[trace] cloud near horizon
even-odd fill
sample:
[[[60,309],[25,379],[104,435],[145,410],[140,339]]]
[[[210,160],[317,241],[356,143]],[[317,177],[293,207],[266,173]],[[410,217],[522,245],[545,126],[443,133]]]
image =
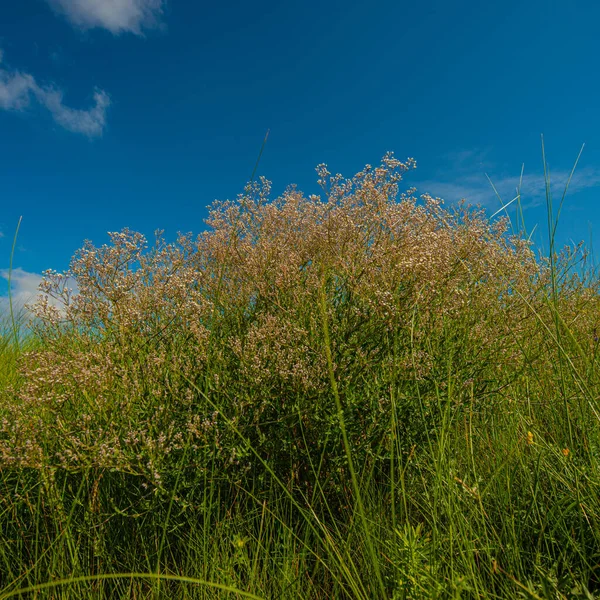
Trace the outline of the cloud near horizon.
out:
[[[29,304],[33,304],[42,293],[39,289],[39,285],[43,279],[43,275],[37,273],[25,271],[23,268],[14,268],[11,274],[11,292],[13,312],[17,316],[22,316],[26,321],[31,314],[27,310],[25,305]],[[4,295],[0,295],[0,318],[10,314],[10,303],[8,292]],[[63,307],[62,303],[48,296],[49,304],[58,308]],[[8,282],[9,269],[0,269],[0,277]],[[75,283],[68,280],[69,287],[73,287],[76,294],[78,289]]]
[[[164,0],[47,0],[47,2],[54,11],[64,15],[73,25],[83,30],[98,28],[106,29],[115,35],[129,32],[138,35],[143,35],[143,30],[160,26],[160,19],[163,13]]]
[[[43,277],[36,273],[31,273],[19,268],[12,270],[11,279],[11,291],[13,310],[16,315],[25,310],[25,304],[34,302],[38,294],[38,287]],[[0,313],[4,315],[9,313],[10,305],[8,294],[0,297]],[[1,269],[0,276],[8,282],[8,269]]]
[[[493,211],[501,209],[502,205],[491,184],[495,187],[502,201],[505,205],[516,196],[520,181],[520,169],[518,175],[494,174],[498,172],[498,166],[484,159],[488,152],[464,151],[448,155],[450,167],[442,170],[433,178],[414,182],[419,193],[429,193],[451,203],[464,199],[470,204],[479,204]],[[521,202],[524,209],[538,206],[546,202],[546,185],[543,172],[529,174],[525,168],[520,188]],[[567,196],[589,189],[600,186],[600,169],[595,167],[582,167],[575,170],[567,191]],[[550,171],[550,189],[553,200],[562,198],[571,170]]]
[[[0,109],[21,112],[30,106],[32,97],[50,112],[55,122],[69,131],[87,136],[91,138],[101,136],[106,124],[106,113],[111,101],[109,96],[104,90],[96,89],[93,96],[93,106],[87,110],[70,108],[63,103],[63,91],[54,86],[40,86],[32,75],[15,70],[9,70],[0,66]]]

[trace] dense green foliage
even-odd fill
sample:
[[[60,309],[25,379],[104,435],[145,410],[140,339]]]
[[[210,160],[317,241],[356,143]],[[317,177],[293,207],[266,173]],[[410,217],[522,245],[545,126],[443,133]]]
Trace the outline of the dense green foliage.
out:
[[[32,332],[24,340],[9,323],[1,342],[0,465],[0,597],[71,598],[494,598],[590,598],[600,592],[600,385],[597,362],[600,309],[599,281],[579,248],[537,259],[523,233],[507,236],[507,221],[491,224],[480,211],[462,205],[447,211],[438,199],[397,194],[398,181],[413,162],[401,163],[388,154],[378,169],[367,168],[348,182],[318,169],[327,199],[305,198],[293,188],[270,202],[268,181],[250,185],[238,200],[214,205],[205,234],[166,245],[160,236],[149,250],[142,235],[127,231],[111,234],[112,244],[98,249],[88,243],[74,258],[68,274],[47,273]]]

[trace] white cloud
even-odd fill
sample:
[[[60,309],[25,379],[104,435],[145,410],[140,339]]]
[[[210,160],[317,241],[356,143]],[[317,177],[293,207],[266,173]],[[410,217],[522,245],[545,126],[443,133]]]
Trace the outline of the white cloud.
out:
[[[50,111],[56,123],[70,131],[91,137],[100,136],[106,124],[106,115],[107,109],[110,105],[110,98],[104,90],[95,90],[93,106],[87,110],[70,108],[63,103],[63,91],[53,86],[40,86],[32,75],[15,71],[10,71],[0,67],[0,109],[18,111],[22,111],[30,105],[32,97],[36,99],[38,103]]]
[[[73,109],[63,104],[63,93],[59,90],[37,90],[36,95],[38,99],[51,113],[55,121],[64,128],[75,133],[80,133],[92,137],[101,135],[106,123],[106,113],[107,109],[110,105],[110,99],[107,93],[102,90],[95,90],[94,95],[94,103],[93,107],[87,110],[77,109]]]
[[[515,175],[498,174],[498,166],[486,160],[489,150],[481,151],[475,150],[455,152],[445,156],[449,163],[448,168],[441,170],[431,179],[416,181],[415,185],[420,193],[429,193],[451,203],[464,199],[470,204],[479,204],[494,211],[502,206],[490,182],[494,185],[504,204],[510,202],[516,195],[520,180],[520,171]],[[543,171],[529,174],[525,168],[520,188],[522,208],[530,208],[546,203],[546,186]],[[600,169],[593,167],[578,167],[574,173],[567,191],[568,196],[584,190],[600,186]],[[554,203],[561,200],[571,170],[550,170],[550,189]]]
[[[28,272],[20,268],[12,269],[11,278],[11,288],[12,304],[15,315],[22,313],[25,309],[25,304],[33,302],[37,298],[38,292],[38,286],[42,279],[41,275]],[[9,296],[0,296],[0,313],[4,315],[8,313],[10,307]],[[7,281],[9,273],[7,269],[0,270],[0,276]]]
[[[163,10],[164,0],[46,0],[55,11],[63,14],[74,25],[84,30],[95,28],[102,28],[106,29],[115,35],[128,32],[138,35],[142,35],[143,30],[159,25]]]
[[[8,292],[4,295],[0,296],[0,319],[10,314],[10,300],[12,300],[13,313],[27,320],[32,315],[24,306],[34,304],[40,294],[39,285],[44,277],[40,274],[26,271],[21,268],[14,268],[11,273],[11,298],[9,299]],[[61,312],[64,307],[63,303],[53,298],[48,297],[48,303],[52,306],[56,306]],[[78,293],[78,289],[75,281],[71,279],[67,279],[66,285],[74,290],[74,294]],[[8,282],[9,274],[9,269],[0,269],[0,276]]]
[[[500,202],[485,174],[478,175],[468,175],[456,181],[423,180],[415,184],[420,192],[426,192],[450,202],[454,202],[464,198],[470,204],[479,204],[491,208],[501,207]],[[545,203],[546,197],[546,186],[543,174],[524,174],[520,185],[521,201],[523,206],[532,207]],[[567,190],[567,196],[583,190],[598,187],[600,183],[600,169],[588,167],[575,172]],[[520,181],[520,175],[495,177],[488,173],[492,182],[504,204],[513,199]],[[570,171],[550,172],[550,189],[553,200],[562,198]]]
[[[30,92],[34,90],[37,86],[32,76],[18,72],[10,73],[4,69],[0,69],[0,108],[7,110],[21,110],[27,107],[30,101]]]

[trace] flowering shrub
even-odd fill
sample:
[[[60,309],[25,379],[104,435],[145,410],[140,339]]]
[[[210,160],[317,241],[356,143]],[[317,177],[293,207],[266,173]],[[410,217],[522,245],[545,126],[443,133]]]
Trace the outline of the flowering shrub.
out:
[[[440,199],[398,192],[403,173],[417,166],[412,158],[403,163],[388,153],[378,168],[367,167],[350,180],[331,175],[323,164],[316,169],[326,197],[304,196],[292,186],[271,202],[269,181],[252,182],[236,201],[216,202],[211,208],[205,232],[196,237],[181,234],[176,243],[166,244],[160,231],[152,248],[141,234],[127,230],[110,234],[111,244],[97,248],[89,242],[74,256],[68,273],[47,272],[34,312],[43,349],[25,354],[21,367],[23,384],[4,392],[4,418],[0,427],[0,459],[4,465],[76,469],[91,466],[141,474],[159,487],[174,463],[199,473],[217,464],[220,476],[236,480],[266,463],[283,479],[299,480],[312,487],[315,473],[343,489],[346,465],[328,373],[320,299],[324,294],[333,366],[356,459],[361,466],[390,458],[392,418],[403,425],[403,447],[409,448],[435,427],[446,385],[460,390],[452,410],[461,411],[461,397],[473,407],[485,407],[526,361],[538,360],[535,350],[541,328],[532,307],[542,310],[549,274],[523,239],[507,236],[507,221],[488,222],[483,212],[462,204],[447,210]],[[48,296],[62,300],[61,311],[48,301]],[[73,279],[77,285],[77,295],[66,284]]]

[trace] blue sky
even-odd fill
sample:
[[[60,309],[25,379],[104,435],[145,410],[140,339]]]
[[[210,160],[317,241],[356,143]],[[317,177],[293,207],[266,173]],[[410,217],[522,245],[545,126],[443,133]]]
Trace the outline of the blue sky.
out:
[[[558,235],[559,244],[600,236],[600,119],[600,81],[596,75],[600,57],[600,4],[589,1],[500,1],[414,2],[269,1],[220,3],[185,0],[22,0],[4,3],[0,11],[0,187],[3,201],[0,216],[0,274],[6,279],[13,236],[19,217],[23,218],[13,265],[13,292],[19,300],[34,292],[43,269],[65,270],[73,253],[89,238],[98,245],[108,242],[107,232],[129,227],[152,237],[154,229],[164,229],[168,240],[181,231],[199,233],[213,199],[235,198],[251,175],[266,130],[271,130],[258,172],[272,181],[276,196],[291,182],[307,193],[317,193],[315,166],[326,162],[332,172],[351,176],[367,163],[376,164],[388,150],[401,159],[414,156],[419,167],[407,176],[404,183],[452,203],[463,197],[494,212],[501,207],[485,176],[489,175],[505,202],[512,198],[524,163],[522,196],[528,229],[538,224],[534,239],[548,249],[540,135],[544,135],[547,156],[557,199],[583,143],[585,147],[562,212]]]

